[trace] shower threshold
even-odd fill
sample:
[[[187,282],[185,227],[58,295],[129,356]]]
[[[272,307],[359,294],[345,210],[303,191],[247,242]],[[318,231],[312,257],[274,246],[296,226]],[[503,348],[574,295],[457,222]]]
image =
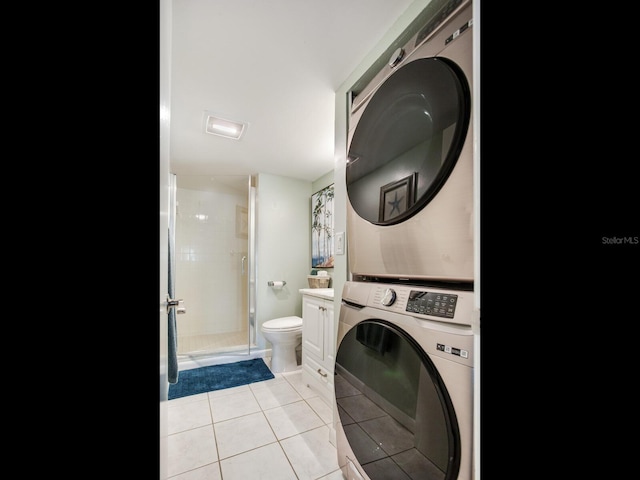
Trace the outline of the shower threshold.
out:
[[[271,355],[270,350],[257,350],[256,345],[251,345],[250,352],[245,345],[234,350],[229,348],[219,351],[209,351],[191,352],[188,354],[178,354],[178,369],[179,371],[206,366],[230,363],[257,358],[264,358]]]

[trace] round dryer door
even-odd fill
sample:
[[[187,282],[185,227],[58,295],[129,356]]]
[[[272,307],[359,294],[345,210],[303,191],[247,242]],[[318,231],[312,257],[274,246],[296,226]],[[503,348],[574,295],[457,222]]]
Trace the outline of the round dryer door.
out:
[[[347,194],[354,210],[362,218],[377,225],[391,225],[406,220],[421,210],[438,192],[453,169],[462,149],[469,125],[471,104],[469,85],[462,70],[453,62],[445,58],[431,57],[415,60],[401,67],[383,83],[366,106],[357,124],[350,144],[346,169]]]
[[[336,355],[335,381],[334,385],[339,417],[345,436],[356,459],[371,480],[406,479],[452,480],[458,478],[461,458],[460,432],[452,402],[442,379],[430,358],[414,339],[402,329],[384,320],[364,320],[348,331],[341,342]]]

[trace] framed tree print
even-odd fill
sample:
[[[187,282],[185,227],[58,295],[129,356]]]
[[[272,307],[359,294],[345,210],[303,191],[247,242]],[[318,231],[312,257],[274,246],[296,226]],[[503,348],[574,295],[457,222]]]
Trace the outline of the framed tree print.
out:
[[[313,194],[311,198],[311,225],[312,267],[329,268],[334,268],[334,218],[333,214],[334,202],[334,183]]]

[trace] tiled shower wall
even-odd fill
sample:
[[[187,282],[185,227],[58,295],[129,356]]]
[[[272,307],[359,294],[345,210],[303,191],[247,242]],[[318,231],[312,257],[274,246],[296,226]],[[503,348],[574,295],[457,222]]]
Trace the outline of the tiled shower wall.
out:
[[[247,208],[247,197],[236,192],[219,192],[201,191],[177,188],[176,238],[176,298],[183,299],[186,313],[178,316],[178,335],[195,335],[231,332],[246,329],[247,277],[241,274],[242,256],[247,254],[247,239],[236,233],[238,208]]]

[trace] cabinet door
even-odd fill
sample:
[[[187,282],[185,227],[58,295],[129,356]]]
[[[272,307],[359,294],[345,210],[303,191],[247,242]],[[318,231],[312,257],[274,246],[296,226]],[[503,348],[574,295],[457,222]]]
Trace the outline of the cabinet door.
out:
[[[303,298],[303,332],[302,336],[304,353],[315,355],[319,361],[324,361],[324,333],[325,311],[324,302],[320,299],[304,295]]]
[[[324,341],[325,347],[325,364],[328,369],[333,372],[335,360],[336,341],[334,317],[334,306],[332,301],[326,300],[324,304],[325,309],[324,313],[325,325],[325,336]]]

